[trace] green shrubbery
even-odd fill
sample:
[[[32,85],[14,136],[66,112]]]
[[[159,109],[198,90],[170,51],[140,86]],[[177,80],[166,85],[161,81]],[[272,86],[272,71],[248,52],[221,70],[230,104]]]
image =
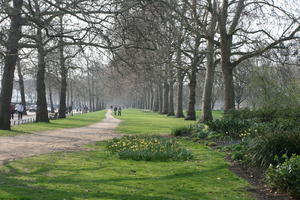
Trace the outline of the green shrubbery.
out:
[[[172,135],[175,136],[188,136],[192,135],[193,130],[191,126],[182,126],[184,127],[173,128],[171,132]]]
[[[191,126],[186,127],[182,127],[173,129],[171,133],[174,136],[187,136],[192,137],[198,139],[204,139],[210,136],[214,135],[215,132],[210,129],[209,128],[207,125],[198,123],[200,124],[189,125]]]
[[[266,168],[271,164],[276,166],[280,162],[282,155],[287,154],[289,157],[293,154],[300,154],[300,131],[292,131],[294,132],[287,131],[275,130],[269,132],[264,134],[256,137],[250,140],[249,139],[248,152],[251,156],[251,159],[253,163],[260,167]],[[276,155],[280,159],[274,159]]]
[[[215,141],[224,142],[236,143],[223,149],[230,153],[232,159],[240,162],[245,165],[251,167],[255,166],[265,170],[271,165],[267,172],[267,178],[268,182],[272,187],[289,192],[299,198],[300,176],[300,121],[300,108],[275,107],[266,107],[252,111],[247,109],[232,111],[221,119],[208,122],[205,124],[199,124],[177,130],[177,132],[184,133],[179,135],[187,135],[201,139],[207,139],[207,142]]]
[[[192,158],[192,153],[188,150],[183,147],[177,142],[173,139],[165,137],[159,136],[125,136],[125,137],[114,139],[107,143],[107,148],[110,152],[115,153],[122,159],[128,159],[150,161],[166,161],[171,160],[175,161],[182,160],[188,160]]]
[[[286,159],[283,163],[276,166],[270,166],[266,174],[266,180],[269,185],[273,188],[281,191],[290,193],[295,199],[299,199],[300,197],[300,155],[294,155],[289,159],[283,155]]]
[[[222,118],[224,119],[220,119],[213,121],[207,122],[207,124],[212,131],[216,132],[221,133],[226,137],[234,139],[240,139],[242,133],[248,133],[247,130],[249,130],[251,126],[251,121],[243,120],[232,118]]]

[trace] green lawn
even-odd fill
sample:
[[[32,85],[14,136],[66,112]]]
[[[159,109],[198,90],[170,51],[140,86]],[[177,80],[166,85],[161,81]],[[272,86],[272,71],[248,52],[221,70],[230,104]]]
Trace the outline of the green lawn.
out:
[[[51,120],[51,122],[49,123],[33,123],[16,126],[13,126],[11,131],[8,131],[0,130],[0,136],[11,136],[20,134],[31,133],[37,132],[64,128],[74,128],[81,127],[93,124],[94,123],[100,122],[101,120],[105,118],[105,116],[106,110],[101,110],[103,111],[93,112],[81,115],[77,115],[63,119]]]
[[[93,200],[99,199],[104,200],[216,200],[248,200],[253,199],[245,189],[249,187],[248,183],[235,175],[228,169],[228,165],[224,160],[224,154],[210,150],[209,148],[198,144],[181,140],[183,144],[193,151],[195,159],[183,162],[152,162],[125,160],[121,160],[105,151],[104,141],[90,147],[90,151],[85,151],[73,153],[57,153],[24,159],[10,163],[0,167],[0,199],[29,200],[38,200],[42,199],[47,200],[55,200],[59,199],[72,200],[86,199]]]
[[[117,130],[121,133],[128,134],[169,134],[172,128],[180,127],[185,126],[196,123],[196,121],[187,121],[181,118],[169,117],[153,112],[148,111],[146,112],[142,110],[134,109],[127,109],[123,111],[121,118],[117,116],[116,117],[124,121],[119,126]],[[214,117],[219,119],[222,115],[222,111],[214,111]],[[200,111],[197,112],[198,119],[200,115]]]

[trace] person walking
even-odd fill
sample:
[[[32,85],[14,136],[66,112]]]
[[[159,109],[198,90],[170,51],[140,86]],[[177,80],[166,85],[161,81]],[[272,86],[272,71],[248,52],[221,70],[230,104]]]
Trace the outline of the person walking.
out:
[[[117,115],[117,111],[118,109],[116,105],[114,108],[114,115]]]
[[[11,119],[14,119],[15,107],[15,106],[16,105],[12,104],[11,103],[10,108]]]
[[[120,105],[118,108],[118,116],[121,116],[122,109]]]
[[[24,110],[24,106],[21,104],[20,103],[17,107],[18,116],[18,120],[22,120],[22,118]]]

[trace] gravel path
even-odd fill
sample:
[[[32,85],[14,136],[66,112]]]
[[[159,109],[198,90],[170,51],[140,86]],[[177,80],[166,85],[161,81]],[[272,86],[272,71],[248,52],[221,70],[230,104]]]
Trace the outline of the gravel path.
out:
[[[12,161],[17,159],[43,154],[59,151],[74,151],[82,149],[83,145],[99,141],[110,139],[122,136],[119,134],[114,133],[114,129],[117,127],[121,120],[116,119],[111,115],[111,111],[108,111],[104,120],[100,122],[86,127],[54,130],[31,134],[9,137],[0,137],[0,164]]]

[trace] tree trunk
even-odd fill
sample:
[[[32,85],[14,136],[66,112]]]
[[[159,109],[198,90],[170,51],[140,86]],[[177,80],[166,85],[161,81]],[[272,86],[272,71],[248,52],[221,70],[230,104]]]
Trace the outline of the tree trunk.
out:
[[[46,67],[45,58],[46,54],[44,49],[42,35],[41,29],[38,28],[37,32],[38,48],[38,62],[37,81],[37,85],[36,83],[37,91],[37,104],[36,121],[39,122],[49,122],[47,107],[46,95],[45,78],[45,73]]]
[[[176,117],[179,118],[184,118],[183,107],[183,82],[184,76],[183,71],[179,69],[177,73],[178,90],[177,93],[177,110]]]
[[[197,71],[196,66],[193,66],[192,68],[192,72],[190,77],[189,90],[190,94],[189,95],[189,101],[187,115],[185,119],[186,120],[196,120],[196,113],[195,109],[196,97],[196,73]]]
[[[223,75],[224,83],[224,113],[228,113],[230,111],[235,109],[235,103],[234,90],[233,75],[233,71],[231,67],[232,66],[224,67],[222,66]]]
[[[234,110],[235,108],[235,97],[234,93],[233,74],[233,67],[231,62],[230,61],[231,52],[232,36],[228,36],[225,30],[221,29],[221,27],[220,26],[221,36],[221,43],[220,47],[221,51],[221,66],[223,75],[224,83],[224,113],[228,113],[230,110]],[[222,27],[225,26],[224,24]]]
[[[172,79],[169,83],[169,103],[168,116],[173,116],[175,115],[174,108],[174,82]]]
[[[18,80],[21,96],[21,100],[22,104],[24,107],[23,115],[27,115],[26,106],[25,94],[24,83],[23,75],[22,73],[20,60],[18,59],[17,65],[17,69],[18,73],[19,81]]]
[[[168,114],[169,106],[169,85],[167,81],[165,81],[164,84],[164,88],[163,103],[163,113],[161,114]]]
[[[55,112],[53,100],[52,91],[51,85],[49,82],[48,90],[49,94],[49,98],[51,110],[51,113],[54,113]]]
[[[66,113],[67,109],[66,105],[67,87],[67,80],[68,72],[67,68],[65,64],[64,52],[63,39],[64,38],[60,37],[60,45],[59,49],[60,55],[60,70],[61,80],[60,95],[59,112],[59,118],[66,118]]]
[[[162,85],[160,82],[158,87],[159,93],[159,113],[161,113],[162,115],[163,111],[163,92]]]
[[[21,8],[23,5],[23,0],[14,0],[13,5],[13,11],[15,12],[10,13],[10,18],[11,22],[9,31],[8,38],[6,45],[6,54],[4,64],[2,84],[1,85],[2,87],[0,97],[0,129],[10,130],[10,107],[13,88],[14,73],[16,64],[18,57],[18,53],[19,47],[18,43],[21,38],[21,29],[22,25],[21,12]]]
[[[159,86],[157,86],[155,90],[155,96],[154,103],[154,107],[153,111],[155,112],[159,112]]]
[[[207,52],[208,50],[206,57],[207,58],[206,65],[206,72],[204,88],[203,92],[202,103],[202,111],[201,122],[204,122],[213,120],[212,109],[212,94],[214,79],[214,72],[215,68],[214,61],[214,46],[213,42],[208,40],[207,43],[208,43]]]

